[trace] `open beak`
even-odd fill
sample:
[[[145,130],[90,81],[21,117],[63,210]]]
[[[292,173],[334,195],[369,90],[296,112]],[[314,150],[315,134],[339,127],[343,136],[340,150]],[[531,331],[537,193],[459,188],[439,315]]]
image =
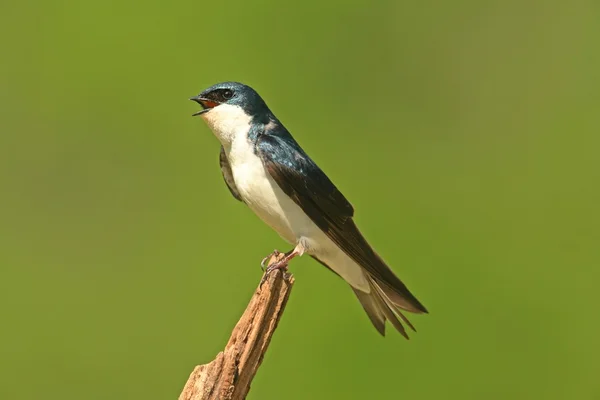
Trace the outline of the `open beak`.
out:
[[[214,101],[200,96],[198,96],[190,98],[190,100],[194,101],[201,105],[203,109],[191,115],[193,116],[197,116],[205,113],[209,111],[220,104]]]

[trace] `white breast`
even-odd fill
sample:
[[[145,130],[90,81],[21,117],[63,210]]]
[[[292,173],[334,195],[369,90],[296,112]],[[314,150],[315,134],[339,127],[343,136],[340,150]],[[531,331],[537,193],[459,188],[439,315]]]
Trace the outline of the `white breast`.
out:
[[[238,192],[246,204],[266,223],[274,229],[288,242],[295,243],[298,238],[312,223],[291,200],[281,190],[272,179],[264,168],[260,159],[255,154],[253,146],[248,140],[248,133],[251,127],[251,118],[240,107],[223,103],[202,116],[224,147]]]
[[[317,228],[314,224],[294,202],[283,192],[265,169],[261,160],[254,152],[253,148],[246,138],[239,137],[234,140],[228,154],[236,186],[242,198],[251,209],[266,223],[274,229],[287,241],[293,244],[302,237],[313,236]]]

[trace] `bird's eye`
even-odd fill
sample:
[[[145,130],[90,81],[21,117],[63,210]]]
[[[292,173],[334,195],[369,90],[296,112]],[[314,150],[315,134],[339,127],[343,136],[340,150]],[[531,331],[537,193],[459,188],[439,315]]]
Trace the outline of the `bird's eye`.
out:
[[[222,96],[226,99],[231,99],[233,96],[233,91],[229,89],[225,89],[222,93]]]

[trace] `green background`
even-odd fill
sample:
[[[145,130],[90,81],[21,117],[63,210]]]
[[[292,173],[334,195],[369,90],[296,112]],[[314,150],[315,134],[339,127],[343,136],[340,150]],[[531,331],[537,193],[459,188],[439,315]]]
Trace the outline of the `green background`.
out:
[[[274,248],[289,247],[225,189],[218,166],[218,143],[201,119],[190,117],[199,107],[187,99],[216,82],[235,79],[254,86],[292,133],[356,207],[356,221],[370,241],[432,313],[411,318],[419,331],[407,342],[389,327],[386,339],[377,334],[347,285],[306,256],[290,266],[297,280],[285,314],[251,390],[249,399],[599,399],[600,393],[599,243],[600,239],[600,73],[600,5],[591,1],[397,1],[211,2],[207,1],[29,1],[0,3],[0,399],[176,399],[194,366],[211,360],[221,350],[261,276],[259,261]]]

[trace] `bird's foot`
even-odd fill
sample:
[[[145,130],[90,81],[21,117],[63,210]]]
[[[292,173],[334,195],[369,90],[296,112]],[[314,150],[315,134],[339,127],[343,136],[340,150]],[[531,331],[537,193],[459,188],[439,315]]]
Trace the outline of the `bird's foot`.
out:
[[[261,270],[263,270],[264,272],[268,265],[270,260],[274,258],[276,259],[282,254],[276,248],[272,253],[263,258],[261,262]]]
[[[284,279],[285,278],[288,267],[289,262],[294,258],[298,256],[303,254],[305,250],[301,244],[299,244],[293,249],[286,253],[282,253],[276,250],[271,254],[263,259],[261,263],[261,267],[265,268],[265,263],[268,264],[266,268],[260,283],[258,287],[262,287],[262,285],[266,280],[268,275],[273,271],[278,270],[282,270]]]
[[[281,270],[285,273],[288,269],[289,261],[286,256],[284,258],[269,265],[266,269],[265,274],[267,275],[273,271],[276,270],[280,269]]]
[[[288,269],[289,262],[291,258],[288,254],[279,252],[280,251],[275,250],[272,254],[268,256],[261,262],[261,266],[263,267],[264,273],[259,285],[260,288],[266,280],[270,273],[276,270],[281,270],[285,276]],[[264,264],[267,264],[266,269]]]

